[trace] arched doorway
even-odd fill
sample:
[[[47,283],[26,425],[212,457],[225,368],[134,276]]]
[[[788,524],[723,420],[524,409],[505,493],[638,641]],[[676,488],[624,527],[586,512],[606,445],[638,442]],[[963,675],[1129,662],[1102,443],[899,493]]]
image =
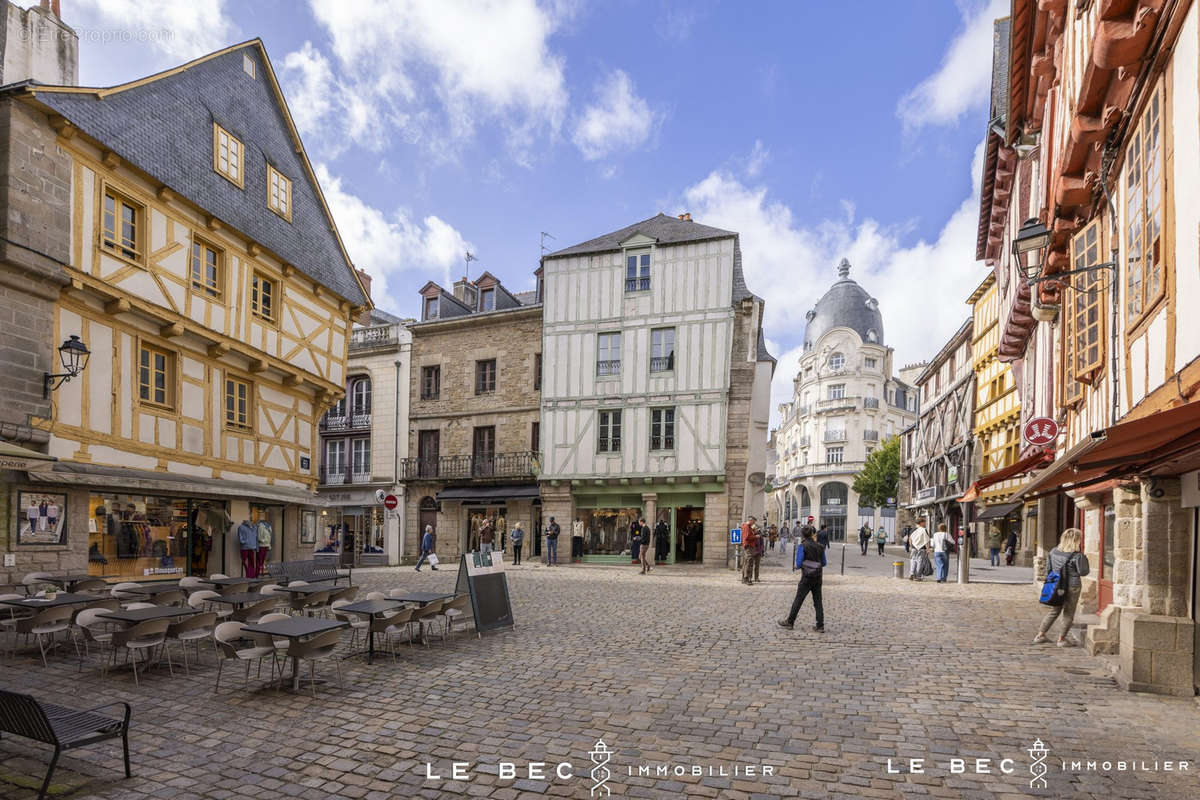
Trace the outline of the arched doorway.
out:
[[[820,512],[818,526],[826,525],[831,541],[845,541],[846,533],[848,488],[846,484],[839,482],[829,482],[820,487]]]
[[[438,505],[436,500],[429,496],[424,496],[419,503],[419,527],[417,539],[417,547],[419,555],[420,541],[423,536],[427,526],[431,526],[436,536],[437,530],[437,519]]]
[[[799,506],[796,510],[796,514],[795,519],[806,523],[808,516],[812,515],[811,504],[811,497],[808,488],[802,484],[799,488],[800,495],[799,500]]]

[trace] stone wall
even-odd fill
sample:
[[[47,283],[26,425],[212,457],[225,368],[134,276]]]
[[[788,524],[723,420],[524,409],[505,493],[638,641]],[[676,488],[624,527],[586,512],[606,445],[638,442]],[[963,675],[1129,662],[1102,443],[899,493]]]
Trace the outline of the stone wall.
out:
[[[746,511],[746,482],[750,452],[750,437],[752,429],[752,396],[757,362],[746,358],[751,347],[756,348],[757,330],[754,326],[753,301],[745,301],[735,312],[730,364],[730,385],[727,408],[725,472],[726,477],[725,510],[711,515],[706,507],[710,504],[706,497],[704,559],[705,565],[731,565],[727,531],[738,523]],[[716,532],[720,533],[721,541],[716,541]]]
[[[1137,581],[1143,590],[1140,606],[1151,614],[1178,617],[1188,617],[1192,564],[1192,527],[1193,509],[1181,507],[1181,484],[1179,478],[1159,478],[1143,481],[1141,487],[1142,521],[1142,557],[1136,569]]]

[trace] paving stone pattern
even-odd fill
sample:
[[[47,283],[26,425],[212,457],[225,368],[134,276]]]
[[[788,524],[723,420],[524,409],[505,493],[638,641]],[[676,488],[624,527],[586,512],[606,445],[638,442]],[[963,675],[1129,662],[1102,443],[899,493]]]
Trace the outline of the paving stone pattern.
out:
[[[743,587],[730,572],[671,566],[641,577],[633,567],[528,565],[510,570],[517,629],[402,650],[396,665],[386,656],[369,668],[360,657],[344,661],[345,691],[338,689],[330,664],[320,666],[320,698],[257,689],[241,690],[241,669],[226,670],[220,695],[213,695],[214,661],[186,676],[151,672],[137,690],[127,670],[102,677],[61,653],[44,670],[34,652],[4,663],[5,683],[58,703],[85,707],[119,699],[134,704],[133,780],[121,779],[119,742],[69,752],[61,761],[54,796],[77,798],[237,798],[590,797],[589,752],[600,737],[614,750],[609,786],[614,797],[808,798],[871,797],[1003,797],[1190,798],[1200,796],[1196,763],[1186,772],[1062,772],[1060,760],[1197,760],[1200,744],[1195,700],[1122,693],[1098,661],[1079,650],[1029,645],[1041,612],[1030,585],[916,583],[855,574],[825,578],[827,633],[813,633],[807,606],[793,632],[777,628],[795,589],[792,573],[775,554],[768,556],[761,585]],[[27,800],[48,762],[49,749],[7,736],[0,740],[0,797]],[[456,572],[403,569],[355,571],[364,589],[451,590]],[[1014,758],[1015,774],[949,774],[949,758]],[[1048,788],[1031,791],[1028,748],[1039,737],[1050,749]],[[773,767],[772,776],[708,775],[748,765]],[[911,758],[925,758],[925,773],[887,772],[888,758],[899,769]],[[451,781],[451,761],[470,762],[470,780]],[[527,763],[546,762],[549,780],[529,780]],[[555,763],[571,762],[574,779],[553,779]],[[684,776],[653,774],[659,764],[689,768]],[[500,762],[516,762],[515,779],[500,778]],[[426,781],[426,761],[441,780]]]

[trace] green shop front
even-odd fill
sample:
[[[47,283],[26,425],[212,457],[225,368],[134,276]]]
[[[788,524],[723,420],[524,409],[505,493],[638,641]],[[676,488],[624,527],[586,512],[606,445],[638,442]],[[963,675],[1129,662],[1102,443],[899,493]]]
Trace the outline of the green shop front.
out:
[[[630,530],[634,522],[644,517],[655,539],[655,559],[658,564],[701,563],[704,558],[704,542],[706,499],[711,492],[724,493],[724,486],[715,483],[678,486],[671,484],[631,484],[625,485],[595,485],[577,484],[572,486],[573,516],[568,520],[560,520],[563,538],[573,535],[575,521],[581,522],[583,529],[583,562],[620,564],[633,562]],[[569,542],[561,542],[560,557],[571,552]],[[666,535],[655,535],[660,521],[666,524]]]

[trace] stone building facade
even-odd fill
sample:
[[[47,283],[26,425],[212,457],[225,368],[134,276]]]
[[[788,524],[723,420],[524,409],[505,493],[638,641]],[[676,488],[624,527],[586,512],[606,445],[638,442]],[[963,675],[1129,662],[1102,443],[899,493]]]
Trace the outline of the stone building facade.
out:
[[[539,290],[511,294],[497,279],[486,272],[475,281],[456,281],[452,293],[431,282],[421,290],[422,318],[411,325],[412,353],[407,426],[409,456],[400,461],[400,478],[404,483],[406,509],[404,559],[413,562],[418,557],[421,535],[427,524],[435,529],[439,557],[450,560],[479,547],[479,520],[491,519],[496,529],[495,549],[512,550],[507,534],[519,521],[526,532],[525,557],[534,557],[542,518],[536,477],[540,461],[540,420],[542,313]]]
[[[775,366],[761,333],[763,302],[745,286],[738,234],[695,223],[687,213],[674,218],[661,214],[544,257],[546,378],[542,398],[544,457],[540,479],[544,516],[555,516],[566,532],[577,519],[583,529],[583,561],[618,563],[632,559],[628,527],[642,515],[652,528],[664,521],[668,534],[655,544],[656,559],[665,563],[688,561],[723,567],[734,562],[728,533],[747,513],[762,513],[770,377]]]
[[[911,386],[894,376],[893,349],[884,343],[883,317],[877,301],[850,277],[850,263],[843,259],[838,268],[839,278],[808,313],[803,352],[793,384],[793,400],[781,405],[781,424],[775,434],[776,476],[772,493],[773,517],[791,526],[812,516],[829,530],[832,540],[843,541],[863,524],[883,528],[894,538],[896,531],[896,507],[873,508],[861,506],[852,485],[868,454],[892,437],[897,436],[913,421],[916,401]]]
[[[374,309],[364,324],[356,324],[350,335],[345,395],[324,414],[319,423],[321,461],[318,494],[323,505],[319,514],[318,535],[312,549],[319,558],[337,558],[339,562],[359,566],[399,565],[404,549],[403,534],[407,532],[403,482],[399,480],[401,462],[408,456],[409,435],[407,428],[411,382],[411,334],[406,321]],[[380,497],[395,496],[399,504],[390,512]]]
[[[16,578],[35,567],[88,572],[111,580],[164,579],[208,571],[238,572],[243,564],[233,531],[235,519],[268,522],[272,528],[269,558],[292,556],[299,550],[301,508],[315,508],[315,425],[321,409],[342,392],[349,322],[370,300],[343,248],[260,42],[255,39],[141,81],[101,90],[79,90],[70,85],[10,84],[1,95],[6,246],[1,279],[14,327],[5,326],[7,341],[29,346],[28,353],[8,355],[18,392],[0,424],[8,464],[24,467],[4,473],[5,536],[17,563],[0,577]],[[55,347],[74,336],[90,350],[91,364],[70,380],[44,387],[43,374],[61,372]],[[25,43],[60,51],[60,34]],[[12,447],[36,447],[44,458],[13,457]],[[15,77],[6,43],[5,79]],[[60,78],[74,81],[72,64]]]

